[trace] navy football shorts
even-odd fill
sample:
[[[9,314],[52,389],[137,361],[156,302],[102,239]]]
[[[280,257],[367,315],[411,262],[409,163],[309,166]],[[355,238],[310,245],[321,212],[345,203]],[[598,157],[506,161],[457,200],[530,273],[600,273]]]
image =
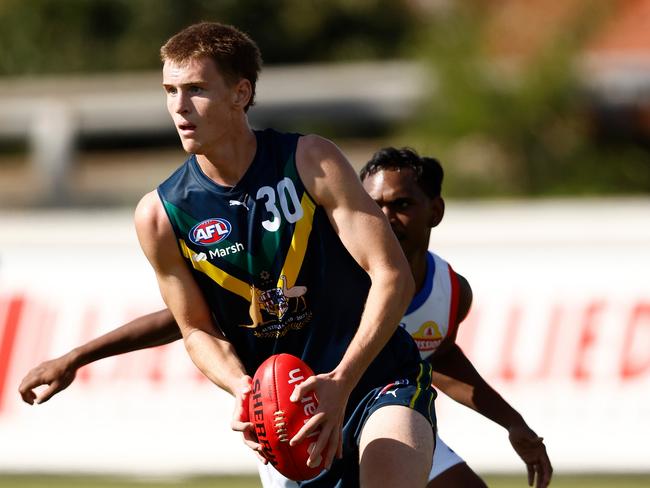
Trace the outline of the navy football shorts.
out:
[[[367,419],[380,408],[391,405],[399,405],[408,407],[421,413],[430,423],[434,436],[436,429],[436,420],[434,402],[436,391],[431,385],[432,380],[431,375],[432,370],[429,362],[421,361],[419,365],[417,377],[412,378],[398,379],[392,383],[372,390],[359,402],[343,427],[343,458],[335,459],[330,470],[322,472],[318,477],[305,481],[296,483],[299,487],[318,488],[355,488],[359,486],[359,442],[362,430]]]

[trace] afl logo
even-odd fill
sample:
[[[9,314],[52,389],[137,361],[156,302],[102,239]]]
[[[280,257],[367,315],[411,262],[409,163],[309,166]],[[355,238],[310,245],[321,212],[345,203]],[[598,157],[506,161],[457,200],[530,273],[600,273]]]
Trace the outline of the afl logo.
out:
[[[230,233],[232,228],[230,223],[227,220],[219,218],[212,218],[203,221],[193,227],[190,231],[188,237],[192,243],[203,246],[207,246],[218,243],[226,238]]]

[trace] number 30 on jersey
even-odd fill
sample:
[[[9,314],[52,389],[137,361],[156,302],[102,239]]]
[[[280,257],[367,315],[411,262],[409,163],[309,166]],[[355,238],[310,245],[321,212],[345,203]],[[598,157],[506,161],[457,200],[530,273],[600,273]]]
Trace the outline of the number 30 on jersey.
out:
[[[290,178],[286,177],[277,183],[276,189],[270,186],[264,186],[259,188],[256,195],[256,200],[264,200],[265,207],[271,217],[261,222],[264,229],[270,232],[276,232],[280,227],[282,215],[290,223],[294,223],[301,219],[304,213],[293,182]]]

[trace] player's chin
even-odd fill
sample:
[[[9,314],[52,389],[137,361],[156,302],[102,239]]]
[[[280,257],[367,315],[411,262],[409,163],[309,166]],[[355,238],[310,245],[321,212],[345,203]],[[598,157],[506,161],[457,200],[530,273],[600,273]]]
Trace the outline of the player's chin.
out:
[[[187,153],[200,154],[201,144],[196,140],[192,138],[185,137],[181,135],[180,137],[183,148]]]

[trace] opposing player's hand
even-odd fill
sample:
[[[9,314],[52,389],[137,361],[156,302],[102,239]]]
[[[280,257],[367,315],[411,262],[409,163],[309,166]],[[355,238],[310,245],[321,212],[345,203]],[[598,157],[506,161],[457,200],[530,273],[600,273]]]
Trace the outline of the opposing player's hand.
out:
[[[31,369],[23,379],[19,387],[19,392],[23,400],[30,405],[43,403],[49,400],[52,396],[68,387],[74,379],[77,369],[68,355],[65,355],[58,358],[46,361]],[[47,388],[38,394],[34,391],[38,386],[47,385]]]
[[[528,475],[528,485],[538,488],[544,488],[548,486],[551,480],[553,469],[542,438],[536,435],[535,432],[526,426],[514,426],[509,429],[509,439],[514,449],[525,463],[527,467]]]
[[[342,430],[345,411],[350,392],[347,386],[341,381],[336,379],[330,374],[320,374],[308,378],[295,388],[290,398],[294,402],[298,402],[310,392],[314,392],[319,403],[316,411],[313,415],[290,441],[290,445],[298,444],[315,432],[320,431],[307,461],[309,467],[321,466],[329,470],[335,457],[342,457]]]
[[[261,454],[262,450],[254,430],[254,426],[249,417],[249,404],[251,392],[252,378],[246,375],[240,379],[240,384],[238,388],[235,392],[235,407],[231,424],[232,430],[241,432],[245,444],[254,451],[257,457],[265,464],[268,462]]]

